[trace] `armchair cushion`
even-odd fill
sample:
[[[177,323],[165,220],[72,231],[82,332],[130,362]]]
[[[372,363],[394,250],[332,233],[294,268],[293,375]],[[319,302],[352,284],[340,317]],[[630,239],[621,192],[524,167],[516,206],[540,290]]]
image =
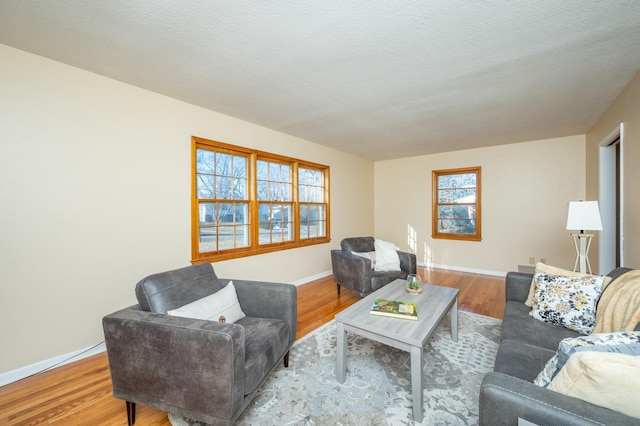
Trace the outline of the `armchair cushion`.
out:
[[[246,317],[235,323],[243,326],[245,330],[245,335],[244,390],[245,394],[249,394],[256,390],[264,378],[272,369],[275,364],[282,358],[289,347],[289,330],[285,321],[277,319]]]
[[[232,281],[230,281],[227,285],[217,292],[176,309],[167,311],[168,315],[208,320],[221,322],[234,323],[246,316],[239,303],[236,291]]]

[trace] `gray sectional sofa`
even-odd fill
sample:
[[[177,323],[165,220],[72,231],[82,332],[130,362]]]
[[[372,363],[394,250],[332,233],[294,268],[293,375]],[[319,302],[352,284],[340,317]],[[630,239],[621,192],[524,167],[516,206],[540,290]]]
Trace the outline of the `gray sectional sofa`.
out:
[[[639,425],[639,419],[537,386],[532,382],[542,370],[547,362],[556,352],[559,342],[565,337],[579,337],[578,333],[562,327],[533,319],[529,314],[530,308],[524,304],[527,298],[533,275],[523,273],[509,272],[506,277],[506,302],[501,340],[493,372],[486,375],[482,381],[480,393],[480,426],[518,425],[519,418],[537,425]],[[608,274],[614,280],[630,269],[618,268]],[[640,331],[640,322],[634,329]]]

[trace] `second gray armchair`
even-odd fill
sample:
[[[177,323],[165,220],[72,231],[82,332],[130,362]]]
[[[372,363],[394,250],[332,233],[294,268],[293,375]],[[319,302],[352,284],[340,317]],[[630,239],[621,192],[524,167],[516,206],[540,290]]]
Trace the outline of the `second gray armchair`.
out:
[[[331,256],[333,277],[337,285],[337,290],[339,295],[341,286],[348,288],[363,297],[397,279],[406,279],[409,274],[415,274],[417,269],[416,258],[415,254],[397,251],[400,262],[400,271],[376,271],[372,266],[372,261],[368,258],[352,253],[370,253],[375,251],[375,239],[371,237],[353,237],[342,239],[341,244],[341,250],[331,250]]]

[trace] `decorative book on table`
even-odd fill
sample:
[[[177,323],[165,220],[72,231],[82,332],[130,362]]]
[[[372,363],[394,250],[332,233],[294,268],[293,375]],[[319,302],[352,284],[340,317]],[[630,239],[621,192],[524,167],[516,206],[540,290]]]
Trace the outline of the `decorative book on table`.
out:
[[[413,320],[417,320],[417,306],[415,303],[409,302],[381,299],[375,299],[370,311],[371,314],[376,315]]]

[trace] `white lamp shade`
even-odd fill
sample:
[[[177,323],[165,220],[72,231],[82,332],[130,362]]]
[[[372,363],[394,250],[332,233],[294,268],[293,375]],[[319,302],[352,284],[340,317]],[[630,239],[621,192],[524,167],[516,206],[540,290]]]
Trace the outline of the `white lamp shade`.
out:
[[[576,201],[569,203],[569,206],[566,230],[602,230],[602,224],[597,201]]]

